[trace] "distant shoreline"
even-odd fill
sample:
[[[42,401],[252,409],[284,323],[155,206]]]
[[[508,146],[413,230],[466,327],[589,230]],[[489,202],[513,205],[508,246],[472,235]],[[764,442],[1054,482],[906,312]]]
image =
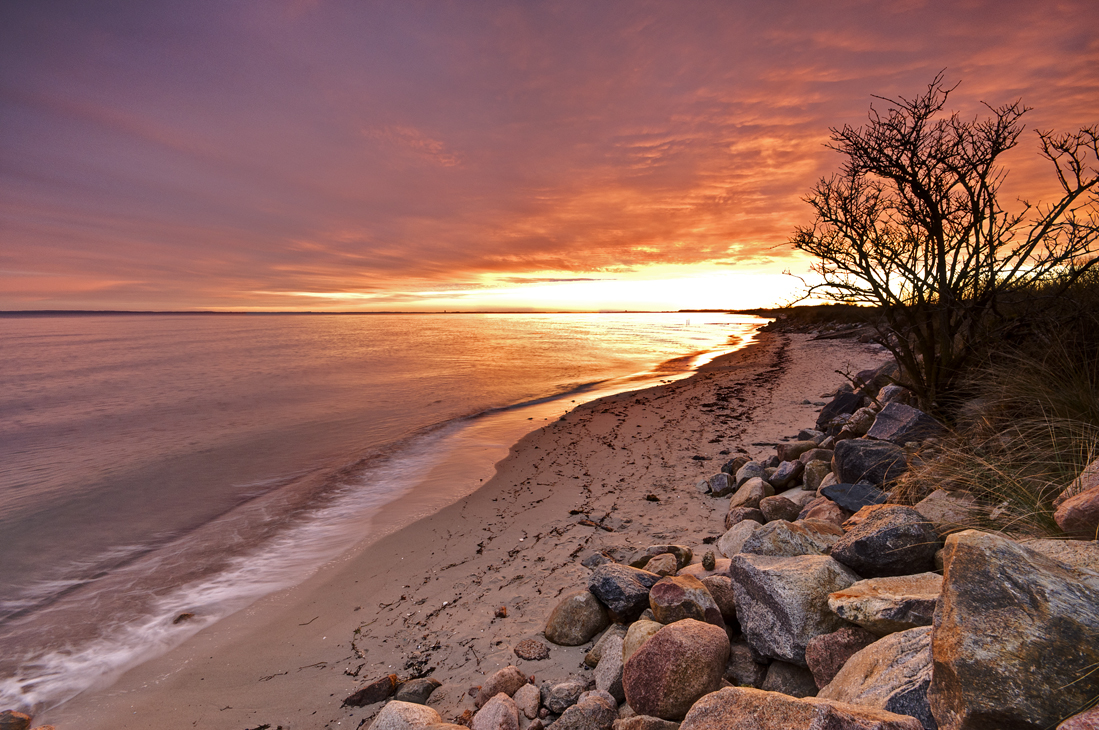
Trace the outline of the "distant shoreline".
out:
[[[727,314],[749,313],[730,309],[686,309],[682,310],[571,310],[533,311],[521,310],[405,311],[396,310],[386,311],[225,311],[199,310],[174,310],[168,311],[140,310],[0,310],[0,318],[9,317],[80,316],[185,315],[247,315],[251,316],[292,315],[400,315],[481,314],[644,314],[714,313]]]

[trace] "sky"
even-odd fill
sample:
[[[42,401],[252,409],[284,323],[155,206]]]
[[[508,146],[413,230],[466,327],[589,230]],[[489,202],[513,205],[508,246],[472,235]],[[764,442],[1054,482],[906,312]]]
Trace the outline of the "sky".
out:
[[[956,88],[949,106],[967,115],[1020,98],[1032,108],[1021,145],[1006,156],[1008,194],[1033,200],[1051,199],[1055,181],[1037,157],[1035,129],[1072,130],[1099,120],[1099,1],[857,0],[478,1],[256,0],[1,0],[0,5],[0,310],[552,310],[742,308],[782,304],[796,298],[799,281],[811,262],[788,246],[794,227],[812,221],[805,197],[817,179],[838,169],[842,157],[826,147],[830,127],[864,123],[874,96],[917,96],[940,70]]]

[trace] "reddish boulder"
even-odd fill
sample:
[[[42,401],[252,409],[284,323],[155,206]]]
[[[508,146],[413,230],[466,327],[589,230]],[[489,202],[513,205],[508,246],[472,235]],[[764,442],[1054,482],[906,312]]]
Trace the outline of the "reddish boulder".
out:
[[[668,720],[680,720],[700,697],[719,689],[729,652],[729,640],[724,630],[713,625],[692,619],[685,619],[664,627],[658,631],[626,661],[624,672],[625,697],[630,707],[638,713]]]
[[[852,655],[876,641],[878,637],[863,629],[855,627],[846,627],[837,631],[815,637],[808,642],[805,652],[806,661],[819,689],[827,686]]]
[[[675,577],[666,577],[657,582],[649,592],[650,606],[657,621],[663,624],[668,624],[688,618],[707,622],[725,629],[725,624],[719,607],[703,583],[692,575],[682,575]]]

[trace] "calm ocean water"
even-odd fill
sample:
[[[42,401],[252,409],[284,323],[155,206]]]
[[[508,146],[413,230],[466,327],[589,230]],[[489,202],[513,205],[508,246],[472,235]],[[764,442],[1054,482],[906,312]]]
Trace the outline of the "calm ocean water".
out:
[[[591,398],[687,375],[702,361],[745,344],[760,319],[714,314],[500,315],[142,315],[22,317],[0,318],[0,707],[42,708],[55,705],[89,687],[108,683],[122,671],[181,642],[197,630],[272,591],[299,582],[322,564],[370,535],[370,520],[380,506],[421,489],[443,489],[429,474],[443,461],[456,465],[451,487],[466,494],[524,432]]]

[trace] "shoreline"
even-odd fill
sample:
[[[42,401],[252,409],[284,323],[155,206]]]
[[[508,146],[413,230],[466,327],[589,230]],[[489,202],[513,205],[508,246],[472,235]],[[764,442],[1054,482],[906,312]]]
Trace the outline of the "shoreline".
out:
[[[857,371],[886,359],[878,350],[857,343],[809,340],[808,336],[761,333],[749,347],[717,358],[686,379],[589,401],[519,440],[481,488],[457,500],[440,494],[407,496],[382,508],[370,525],[371,536],[297,586],[272,594],[193,636],[178,647],[133,669],[106,690],[90,691],[34,719],[60,728],[193,727],[357,727],[381,707],[341,708],[342,699],[368,681],[393,673],[403,677],[428,669],[443,683],[428,703],[449,719],[473,704],[465,691],[510,662],[542,680],[574,674],[586,647],[554,647],[547,661],[520,661],[510,650],[520,640],[538,637],[555,597],[586,578],[579,557],[595,549],[628,550],[720,530],[724,502],[699,495],[693,483],[719,469],[722,449],[755,456],[811,418],[815,407],[801,403],[837,386],[843,379],[832,371],[849,361]],[[720,390],[729,409],[705,407]],[[588,518],[609,530],[579,524]],[[507,608],[507,618],[495,618],[501,605]]]

